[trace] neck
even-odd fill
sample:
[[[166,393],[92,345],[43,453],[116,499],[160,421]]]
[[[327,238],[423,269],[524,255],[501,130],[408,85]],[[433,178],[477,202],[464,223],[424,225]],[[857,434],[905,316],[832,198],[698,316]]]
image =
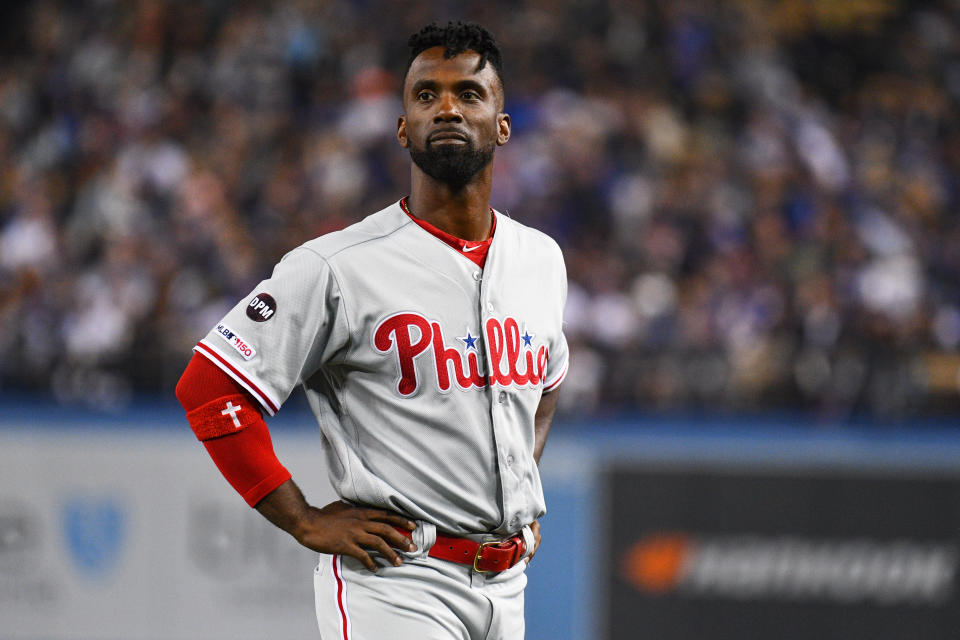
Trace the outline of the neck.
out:
[[[489,204],[492,184],[492,163],[475,176],[468,184],[458,188],[437,181],[421,171],[416,165],[412,165],[411,176],[411,193],[407,203],[413,215],[458,238],[473,241],[483,241],[489,237],[492,221]]]

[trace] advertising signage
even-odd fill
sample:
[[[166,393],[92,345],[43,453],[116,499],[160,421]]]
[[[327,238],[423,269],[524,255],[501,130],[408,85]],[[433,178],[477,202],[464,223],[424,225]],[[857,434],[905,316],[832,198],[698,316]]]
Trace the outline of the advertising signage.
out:
[[[608,469],[607,529],[610,541],[606,567],[606,638],[782,640],[843,639],[956,639],[960,623],[960,596],[956,579],[960,560],[960,476],[825,470],[732,470],[704,467],[658,467],[619,463]]]

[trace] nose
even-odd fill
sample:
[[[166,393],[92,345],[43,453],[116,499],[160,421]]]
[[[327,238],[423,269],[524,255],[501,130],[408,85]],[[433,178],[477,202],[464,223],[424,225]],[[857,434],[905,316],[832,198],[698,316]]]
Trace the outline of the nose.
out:
[[[438,101],[438,108],[433,122],[462,122],[462,116],[456,103],[455,96],[445,92]]]

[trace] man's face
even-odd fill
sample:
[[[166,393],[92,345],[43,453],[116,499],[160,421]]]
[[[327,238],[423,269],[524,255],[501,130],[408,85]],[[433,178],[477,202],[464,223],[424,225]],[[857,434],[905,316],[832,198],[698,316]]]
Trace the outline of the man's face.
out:
[[[453,187],[462,187],[491,162],[496,146],[506,144],[510,134],[509,116],[503,113],[503,91],[495,71],[489,63],[477,71],[481,56],[469,50],[445,60],[443,47],[435,47],[419,53],[407,73],[403,97],[405,115],[398,120],[398,139],[403,147],[409,149],[413,162],[426,174]]]

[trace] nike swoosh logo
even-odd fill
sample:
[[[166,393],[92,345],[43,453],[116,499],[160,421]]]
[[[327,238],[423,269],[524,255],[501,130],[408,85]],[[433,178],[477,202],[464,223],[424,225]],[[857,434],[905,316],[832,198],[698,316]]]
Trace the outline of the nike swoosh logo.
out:
[[[472,247],[468,247],[464,246],[462,249],[463,252],[469,252],[480,248],[484,245],[476,245]]]

